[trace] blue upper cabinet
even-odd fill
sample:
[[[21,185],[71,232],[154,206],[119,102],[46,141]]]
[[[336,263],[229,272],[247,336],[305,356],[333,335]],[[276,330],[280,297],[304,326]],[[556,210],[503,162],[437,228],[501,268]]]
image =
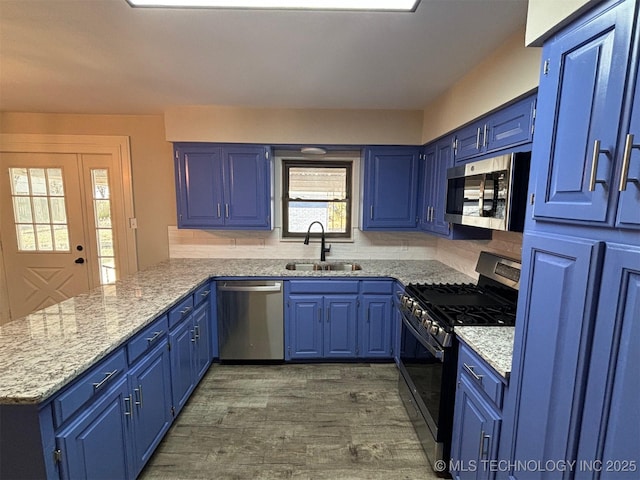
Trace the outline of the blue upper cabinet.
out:
[[[465,163],[474,157],[532,142],[536,102],[536,96],[532,95],[487,116],[455,132],[455,164]]]
[[[362,230],[415,230],[417,226],[417,208],[419,159],[420,147],[367,147],[364,152],[364,164],[362,218]]]
[[[232,146],[213,144],[176,144],[175,149],[176,189],[179,228],[271,229],[271,169],[267,146],[241,145]]]
[[[539,91],[538,118],[545,120],[539,122],[533,148],[534,162],[540,165],[533,212],[536,219],[582,222],[612,226],[615,222],[626,127],[621,122],[629,108],[625,101],[625,85],[634,86],[627,75],[630,57],[635,1],[605,3],[593,14],[568,28],[545,44]],[[640,226],[640,214],[637,209],[639,184],[625,183],[631,191],[625,196],[635,197],[635,212],[623,207],[618,218],[620,226]],[[640,161],[636,154],[634,160],[635,172],[629,172],[629,177],[638,178]],[[639,127],[637,119],[633,128]]]

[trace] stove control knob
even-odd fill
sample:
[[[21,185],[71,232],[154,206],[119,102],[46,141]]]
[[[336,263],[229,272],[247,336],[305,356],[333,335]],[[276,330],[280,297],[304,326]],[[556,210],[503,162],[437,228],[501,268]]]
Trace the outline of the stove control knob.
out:
[[[437,336],[440,332],[441,328],[437,325],[436,324],[432,324],[431,326],[431,330],[430,331],[433,336]]]

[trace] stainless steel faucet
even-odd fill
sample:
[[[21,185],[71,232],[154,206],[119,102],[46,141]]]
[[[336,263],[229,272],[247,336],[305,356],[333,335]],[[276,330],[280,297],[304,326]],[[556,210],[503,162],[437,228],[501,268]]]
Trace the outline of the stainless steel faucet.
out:
[[[309,226],[304,240],[304,244],[307,245],[309,244],[310,234],[311,227],[315,224],[319,224],[322,230],[321,239],[321,246],[320,261],[322,262],[326,260],[326,253],[330,253],[331,247],[325,248],[325,232],[324,227],[321,222],[317,221],[313,221]]]

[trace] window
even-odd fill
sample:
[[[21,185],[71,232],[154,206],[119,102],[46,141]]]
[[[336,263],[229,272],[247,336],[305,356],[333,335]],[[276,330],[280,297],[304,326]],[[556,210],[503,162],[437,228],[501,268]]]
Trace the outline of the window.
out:
[[[284,238],[304,237],[310,224],[314,221],[318,221],[324,226],[326,238],[349,238],[351,234],[351,191],[352,161],[320,161],[288,160],[284,159],[282,163],[283,177],[283,219],[282,234]],[[317,232],[314,226],[313,232]]]
[[[70,246],[65,202],[63,177],[61,168],[10,168],[9,173],[11,185],[18,250],[22,252],[70,252]]]
[[[91,169],[92,191],[97,243],[97,248],[100,271],[100,280],[101,284],[110,284],[115,282],[116,278],[116,272],[115,255],[113,241],[113,232],[111,208],[110,190],[108,174],[108,170],[104,169]]]

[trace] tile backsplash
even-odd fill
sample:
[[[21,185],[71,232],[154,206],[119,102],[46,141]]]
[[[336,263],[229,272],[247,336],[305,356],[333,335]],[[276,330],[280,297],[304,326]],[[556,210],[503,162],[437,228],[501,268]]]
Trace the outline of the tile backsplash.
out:
[[[480,251],[487,250],[503,254],[517,259],[521,258],[522,234],[510,232],[493,232],[492,240],[453,241],[418,232],[373,232],[354,229],[352,242],[327,242],[331,247],[331,251],[327,256],[328,261],[334,260],[373,259],[398,260],[416,259],[423,260],[438,260],[472,277],[476,277],[475,266]],[[170,258],[254,258],[319,259],[320,241],[305,246],[302,241],[281,241],[278,227],[272,231],[229,231],[180,229],[170,225],[168,229]]]

